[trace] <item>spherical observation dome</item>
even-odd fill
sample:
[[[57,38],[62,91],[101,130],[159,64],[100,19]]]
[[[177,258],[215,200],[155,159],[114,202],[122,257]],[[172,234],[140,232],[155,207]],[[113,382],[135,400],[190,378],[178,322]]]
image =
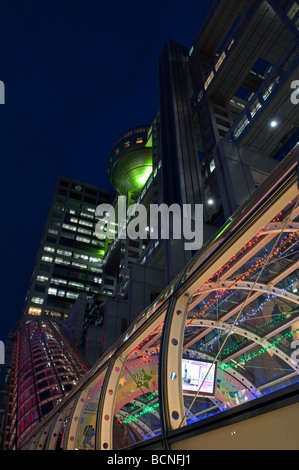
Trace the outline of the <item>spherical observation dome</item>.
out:
[[[109,159],[108,169],[111,183],[119,195],[138,194],[144,186],[152,171],[152,149],[148,142],[148,133],[151,126],[145,126],[132,129],[121,136],[112,148]]]

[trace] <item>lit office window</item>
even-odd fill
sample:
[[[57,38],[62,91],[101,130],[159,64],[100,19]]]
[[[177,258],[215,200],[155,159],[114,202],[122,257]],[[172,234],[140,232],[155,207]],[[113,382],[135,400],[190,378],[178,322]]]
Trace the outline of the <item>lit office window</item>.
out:
[[[39,304],[43,304],[44,300],[43,298],[37,297],[32,297],[31,301],[34,303]]]
[[[57,317],[61,317],[61,314],[58,312],[54,312],[52,311],[48,312],[50,311],[46,312],[51,316]]]
[[[69,292],[67,292],[66,295],[67,298],[73,299],[77,299],[79,295],[80,294]]]
[[[82,216],[87,218],[88,219],[94,219],[94,216],[90,214],[87,214],[87,212],[80,212],[80,216],[81,214]]]
[[[74,258],[77,259],[82,259],[87,261],[89,259],[87,255],[82,254],[78,253],[74,253]]]
[[[90,266],[89,270],[92,272],[93,272],[97,273],[102,272],[102,268],[101,270],[98,266]]]
[[[253,104],[250,108],[250,111],[251,117],[255,117],[254,116],[261,107],[262,107],[258,99],[256,99]]]
[[[279,76],[277,76],[264,90],[262,94],[264,101],[269,97],[275,87],[279,82]]]
[[[287,14],[290,20],[292,20],[298,11],[299,9],[299,5],[295,2],[294,2],[289,10]]]
[[[59,285],[67,285],[67,281],[63,279],[57,278],[52,278],[51,281],[52,284]]]
[[[80,241],[85,243],[89,243],[90,241],[90,239],[86,237],[77,236],[76,239],[78,241]]]
[[[60,264],[66,265],[70,265],[70,261],[65,260],[61,258],[55,258],[55,263]]]
[[[77,230],[76,226],[71,225],[69,224],[65,224],[65,223],[61,226],[65,229],[75,231]]]
[[[53,229],[49,229],[48,232],[49,234],[58,235],[58,231]]]
[[[72,262],[72,266],[77,267],[81,269],[87,269],[87,265],[81,264],[82,263]]]
[[[78,288],[83,289],[85,288],[85,285],[81,283],[72,281],[71,281],[68,283],[69,285],[70,286]]]
[[[205,90],[206,90],[213,79],[214,77],[214,72],[212,71],[208,77],[204,85]]]
[[[215,71],[217,72],[222,63],[226,57],[226,55],[225,51],[223,51],[218,60],[216,64],[215,65]]]
[[[90,262],[97,263],[102,261],[100,260],[99,259],[94,257],[93,257],[91,257],[89,258]]]
[[[228,52],[229,51],[234,43],[234,39],[233,38],[227,48]]]
[[[38,275],[36,279],[41,282],[45,282],[49,280],[50,279],[46,276],[40,275]]]
[[[89,227],[93,227],[93,223],[86,221],[81,219],[79,222],[79,224],[84,225]]]
[[[30,307],[28,311],[29,314],[32,315],[41,315],[41,309],[39,308]]]
[[[72,252],[70,251],[58,249],[57,252],[57,254],[67,256],[72,256]]]
[[[92,239],[92,244],[95,245],[102,245],[102,241],[100,240],[94,239],[93,241]]]
[[[49,246],[45,246],[44,248],[44,252],[45,251],[53,253],[55,252],[55,249],[54,248]]]
[[[240,136],[243,131],[249,123],[247,116],[244,116],[240,121],[236,127],[236,129],[234,131],[234,137],[236,138]]]
[[[51,257],[46,256],[42,256],[42,258],[41,259],[46,262],[52,262],[53,260],[53,258]]]
[[[78,227],[78,232],[89,235],[92,235],[92,231],[84,228]]]
[[[49,288],[48,290],[48,294],[53,295],[57,295],[57,289],[55,288]]]

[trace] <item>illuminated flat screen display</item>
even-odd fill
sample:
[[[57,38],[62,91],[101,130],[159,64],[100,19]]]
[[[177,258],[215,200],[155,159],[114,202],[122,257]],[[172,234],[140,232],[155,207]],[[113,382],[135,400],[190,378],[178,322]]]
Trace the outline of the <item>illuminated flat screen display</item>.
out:
[[[217,364],[208,361],[204,361],[193,359],[182,359],[182,384],[183,390],[198,393],[199,397],[201,395],[213,396],[215,392],[216,375],[217,369]]]

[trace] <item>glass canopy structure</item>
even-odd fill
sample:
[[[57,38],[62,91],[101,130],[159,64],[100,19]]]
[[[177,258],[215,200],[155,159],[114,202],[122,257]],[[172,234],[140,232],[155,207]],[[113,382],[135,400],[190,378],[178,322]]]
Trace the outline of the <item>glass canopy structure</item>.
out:
[[[153,442],[162,447],[171,433],[187,430],[195,424],[199,426],[219,415],[224,418],[233,409],[252,406],[267,395],[275,396],[278,390],[286,391],[298,382],[298,365],[294,347],[299,336],[299,207],[297,176],[298,144],[265,182],[214,237],[192,259],[188,266],[136,320],[130,328],[43,420],[22,445],[21,449],[85,449],[114,450],[134,448],[143,448]]]

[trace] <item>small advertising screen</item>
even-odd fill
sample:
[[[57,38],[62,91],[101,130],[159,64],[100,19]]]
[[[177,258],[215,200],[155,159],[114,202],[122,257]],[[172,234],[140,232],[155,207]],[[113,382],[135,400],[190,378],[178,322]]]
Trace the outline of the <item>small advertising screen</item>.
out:
[[[217,364],[211,362],[192,359],[182,359],[182,382],[183,390],[193,392],[198,392],[198,396],[199,395],[213,396],[215,392],[216,374]]]

